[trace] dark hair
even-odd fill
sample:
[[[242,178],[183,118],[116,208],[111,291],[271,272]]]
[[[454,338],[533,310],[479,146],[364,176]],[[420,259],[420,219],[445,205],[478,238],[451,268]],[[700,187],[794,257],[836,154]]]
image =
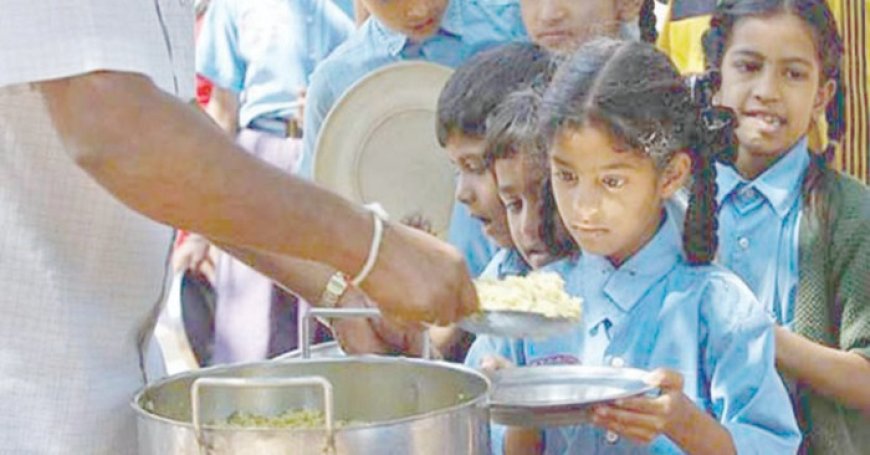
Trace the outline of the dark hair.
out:
[[[509,93],[527,87],[535,81],[546,77],[552,65],[550,54],[542,47],[529,43],[510,43],[477,54],[456,70],[450,78],[441,93],[438,100],[436,129],[439,143],[444,147],[451,134],[459,133],[467,136],[483,138],[486,132],[486,118]]]
[[[559,70],[545,95],[544,129],[551,140],[562,127],[602,126],[617,140],[635,152],[649,156],[659,169],[664,169],[677,152],[687,152],[692,158],[692,185],[683,236],[684,249],[689,263],[706,265],[714,256],[717,248],[716,193],[714,160],[720,154],[731,153],[732,119],[729,113],[698,104],[670,59],[648,43],[618,41],[610,39],[598,39],[582,47]],[[708,124],[707,119],[716,119],[715,124]]]
[[[641,6],[638,20],[638,24],[641,32],[641,39],[646,42],[651,43],[655,43],[657,39],[658,35],[656,27],[655,4],[655,0],[644,0]]]
[[[717,6],[711,21],[711,27],[705,34],[703,40],[707,72],[718,72],[721,68],[735,24],[741,19],[747,17],[768,17],[788,12],[801,19],[812,31],[818,59],[821,65],[822,81],[831,80],[836,81],[837,89],[835,97],[826,108],[826,119],[828,123],[828,135],[829,143],[823,154],[815,156],[803,184],[804,199],[810,210],[824,210],[820,189],[824,184],[825,169],[845,131],[846,126],[844,118],[845,98],[841,74],[841,65],[844,48],[833,14],[824,0],[722,0]]]
[[[564,233],[567,232],[558,213],[550,181],[549,165],[547,161],[547,139],[541,132],[542,92],[545,87],[533,87],[510,94],[492,113],[487,121],[486,145],[488,162],[520,155],[528,156],[545,171],[546,177],[541,185],[539,214],[541,218],[540,234],[551,255],[558,257],[563,257],[577,252],[577,247],[572,238]]]

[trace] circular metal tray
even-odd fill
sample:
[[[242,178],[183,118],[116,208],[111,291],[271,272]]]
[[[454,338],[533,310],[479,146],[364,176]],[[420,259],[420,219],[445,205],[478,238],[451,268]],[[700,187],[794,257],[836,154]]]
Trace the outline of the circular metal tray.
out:
[[[538,313],[523,311],[512,311],[504,310],[498,311],[484,310],[462,320],[458,323],[459,327],[471,333],[482,334],[512,338],[543,338],[569,331],[579,323],[579,319],[563,318],[554,318]]]
[[[589,409],[593,405],[633,396],[654,393],[657,389],[645,382],[646,371],[631,368],[597,367],[577,365],[556,365],[552,366],[521,367],[498,370],[491,375],[492,389],[490,396],[490,407],[491,419],[496,423],[515,426],[540,427],[579,425],[589,420]]]

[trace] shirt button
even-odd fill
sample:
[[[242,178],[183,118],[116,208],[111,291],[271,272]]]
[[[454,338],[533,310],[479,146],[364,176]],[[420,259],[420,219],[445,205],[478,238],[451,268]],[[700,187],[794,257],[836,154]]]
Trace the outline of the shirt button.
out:
[[[738,243],[741,248],[745,250],[749,248],[750,243],[749,239],[745,237],[742,237],[738,239]]]
[[[312,16],[308,16],[306,17],[306,21],[308,24],[312,24],[314,20]]]
[[[615,444],[619,439],[619,435],[616,433],[612,431],[607,431],[605,435],[605,439],[608,444]]]
[[[621,368],[625,366],[625,360],[619,357],[613,357],[611,361],[611,366],[615,367],[616,368]]]

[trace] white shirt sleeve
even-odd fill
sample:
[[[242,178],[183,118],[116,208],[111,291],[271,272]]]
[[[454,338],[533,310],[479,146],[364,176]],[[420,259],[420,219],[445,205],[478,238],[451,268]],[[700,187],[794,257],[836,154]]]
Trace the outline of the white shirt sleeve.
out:
[[[193,0],[0,0],[0,87],[4,86],[62,78],[100,70],[131,72],[146,75],[160,88],[183,97],[190,97],[193,93]]]

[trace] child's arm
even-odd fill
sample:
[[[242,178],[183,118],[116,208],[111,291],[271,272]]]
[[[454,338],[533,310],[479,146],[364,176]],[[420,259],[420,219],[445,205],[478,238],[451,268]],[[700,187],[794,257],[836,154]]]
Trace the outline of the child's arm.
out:
[[[598,406],[593,413],[593,424],[619,434],[639,444],[647,444],[660,435],[665,435],[688,454],[735,454],[736,450],[731,436],[727,429],[712,417],[696,406],[683,392],[683,376],[675,371],[659,369],[652,373],[649,381],[661,389],[661,395],[655,398],[635,398],[620,400],[611,405]]]
[[[834,300],[841,307],[838,347],[829,347],[780,328],[776,329],[776,359],[778,367],[787,374],[806,384],[820,395],[824,395],[850,408],[859,410],[870,417],[870,359],[870,271],[870,206],[867,202],[870,197],[870,190],[855,186],[849,191],[842,191],[847,195],[854,194],[851,203],[846,203],[837,211],[839,219],[834,230],[830,262],[825,265],[829,268],[828,276],[835,293]]]
[[[860,354],[821,345],[781,327],[776,327],[776,356],[777,366],[785,373],[808,385],[819,394],[825,395],[848,407],[860,410],[864,413],[870,415],[870,374],[870,359]]]
[[[504,437],[504,455],[536,455],[543,454],[544,445],[542,432],[538,429],[534,428],[514,427],[508,427]]]

